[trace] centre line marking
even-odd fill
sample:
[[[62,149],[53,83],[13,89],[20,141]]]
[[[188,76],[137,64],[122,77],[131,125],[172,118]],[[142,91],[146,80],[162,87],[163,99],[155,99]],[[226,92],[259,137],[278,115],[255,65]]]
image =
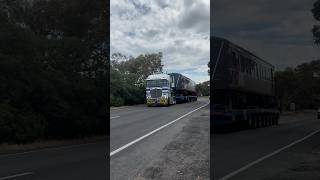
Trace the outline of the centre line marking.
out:
[[[121,117],[119,116],[113,116],[115,117],[110,117],[110,119],[113,119]]]
[[[27,173],[23,173],[9,176],[3,177],[0,178],[0,180],[12,179],[13,178],[24,176],[34,174],[33,172],[25,172]]]
[[[234,176],[243,171],[266,159],[279,153],[284,150],[289,148],[303,141],[320,132],[320,129],[311,133],[306,136],[291,143],[275,151],[260,158],[254,161],[231,173],[219,179],[220,180],[225,180],[229,179]]]
[[[115,150],[110,153],[110,157],[127,148],[140,141],[157,132],[166,127],[183,118],[200,109],[210,104],[210,102],[206,104],[180,117],[160,127],[148,133],[133,141],[132,141],[129,143]]]

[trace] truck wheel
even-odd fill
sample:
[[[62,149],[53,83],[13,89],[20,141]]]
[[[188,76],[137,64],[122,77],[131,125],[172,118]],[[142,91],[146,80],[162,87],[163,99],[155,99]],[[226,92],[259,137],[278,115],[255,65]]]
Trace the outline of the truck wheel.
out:
[[[258,128],[262,127],[262,121],[261,114],[258,114],[257,117],[257,128]]]
[[[248,118],[248,128],[253,129],[254,128],[254,124],[253,117],[251,114]]]

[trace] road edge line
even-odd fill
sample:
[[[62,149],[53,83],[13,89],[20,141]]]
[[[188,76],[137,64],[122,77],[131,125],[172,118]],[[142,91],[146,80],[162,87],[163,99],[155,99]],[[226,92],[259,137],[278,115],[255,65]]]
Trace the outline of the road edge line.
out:
[[[244,171],[253,166],[264,160],[273,156],[301,142],[307,139],[320,132],[320,129],[314,131],[306,136],[295,141],[281,148],[258,159],[238,169],[219,179],[217,180],[227,180],[238,174],[243,171]]]
[[[115,117],[110,117],[110,121],[112,119],[120,118],[120,116],[113,116]]]
[[[99,142],[92,142],[88,143],[78,144],[62,146],[53,147],[49,147],[40,149],[32,150],[21,152],[5,154],[0,154],[0,158],[3,158],[12,156],[23,155],[33,153],[48,151],[53,150],[68,149],[76,147],[79,147],[91,145],[101,143]]]
[[[26,173],[22,173],[9,176],[4,177],[0,177],[0,180],[10,179],[23,176],[35,174],[32,172],[24,172]]]
[[[111,157],[116,154],[129,147],[135,144],[151,135],[172,124],[181,119],[193,113],[194,112],[207,106],[211,103],[209,101],[208,103],[198,108],[193,110],[174,120],[156,129],[142,136],[137,139],[134,139],[136,140],[130,142],[111,152],[110,153],[110,157]]]

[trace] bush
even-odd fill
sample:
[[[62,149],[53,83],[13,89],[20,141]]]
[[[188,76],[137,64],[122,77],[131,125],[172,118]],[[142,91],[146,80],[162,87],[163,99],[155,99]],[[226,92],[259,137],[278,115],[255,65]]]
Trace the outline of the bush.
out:
[[[20,111],[7,104],[0,104],[0,143],[10,142],[19,143],[24,143],[33,141],[37,139],[41,139],[45,138],[45,132],[47,123],[43,117],[32,112],[28,111]]]

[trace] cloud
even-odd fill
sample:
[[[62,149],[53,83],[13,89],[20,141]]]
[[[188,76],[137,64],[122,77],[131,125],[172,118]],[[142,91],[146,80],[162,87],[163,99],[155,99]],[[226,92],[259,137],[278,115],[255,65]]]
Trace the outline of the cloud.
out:
[[[190,78],[199,81],[209,80],[206,69],[200,70],[193,67],[202,67],[208,63],[210,54],[210,44],[209,40],[210,26],[210,0],[183,0],[171,1],[165,0],[161,1],[143,0],[111,0],[111,21],[110,26],[111,44],[111,53],[119,52],[129,56],[138,56],[139,54],[159,52],[163,52],[163,60],[164,68],[170,72],[184,72],[190,76]]]
[[[224,37],[240,45],[253,52],[260,57],[274,64],[277,69],[282,69],[288,66],[292,67],[304,62],[314,60],[320,58],[320,52],[318,48],[313,45],[313,39],[311,31],[313,25],[317,23],[313,18],[311,11],[313,6],[314,0],[285,0],[281,1],[273,0],[244,0],[240,1],[224,0],[219,0],[214,3],[213,12],[213,23],[211,27],[211,33],[216,36]]]

